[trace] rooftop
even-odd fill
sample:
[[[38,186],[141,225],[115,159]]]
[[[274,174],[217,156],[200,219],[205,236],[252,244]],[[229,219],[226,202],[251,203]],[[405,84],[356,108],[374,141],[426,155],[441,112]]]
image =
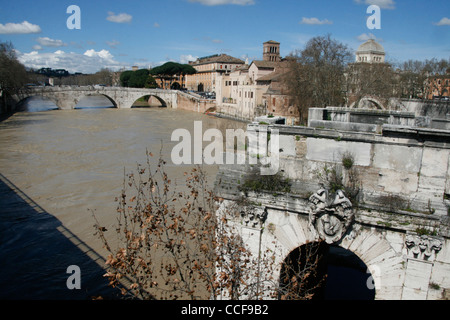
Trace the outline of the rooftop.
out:
[[[251,63],[254,64],[259,68],[262,69],[275,69],[279,62],[272,61],[256,60],[255,60]]]
[[[227,63],[242,64],[246,63],[242,60],[237,58],[235,58],[226,54],[219,54],[221,55],[216,55],[200,58],[198,59],[194,62],[190,62],[191,65],[199,65],[213,63]]]
[[[385,54],[385,51],[383,46],[372,39],[371,39],[360,45],[357,51],[357,53],[367,53],[365,52],[372,53],[378,53]]]

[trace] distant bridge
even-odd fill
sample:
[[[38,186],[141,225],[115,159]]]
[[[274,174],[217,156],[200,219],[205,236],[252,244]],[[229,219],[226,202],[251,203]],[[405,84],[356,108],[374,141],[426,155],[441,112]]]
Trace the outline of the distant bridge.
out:
[[[22,102],[31,97],[38,96],[42,97],[51,101],[61,110],[69,110],[74,109],[83,98],[91,96],[104,96],[112,103],[114,107],[121,109],[129,109],[140,98],[146,96],[150,96],[154,97],[160,101],[163,107],[178,109],[180,100],[184,103],[182,108],[194,111],[203,112],[208,108],[212,101],[206,101],[190,94],[174,90],[150,89],[127,88],[121,87],[111,87],[83,86],[79,87],[71,86],[62,86],[60,87],[43,87],[31,88],[23,91],[14,97],[16,104],[15,108]]]

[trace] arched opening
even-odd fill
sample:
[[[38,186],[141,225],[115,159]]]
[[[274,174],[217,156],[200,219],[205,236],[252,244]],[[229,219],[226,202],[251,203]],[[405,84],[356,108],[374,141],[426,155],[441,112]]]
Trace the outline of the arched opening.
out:
[[[83,98],[79,100],[75,107],[75,109],[87,109],[108,108],[117,108],[116,104],[113,99],[105,95],[101,95],[96,94],[92,95],[87,95],[83,97]]]
[[[132,108],[139,108],[158,107],[162,107],[166,108],[167,106],[166,102],[164,100],[157,96],[151,95],[145,95],[147,96],[143,96],[135,101],[132,106]]]
[[[367,109],[378,110],[385,110],[385,109],[382,103],[376,99],[374,98],[368,97],[364,97],[359,100],[354,102],[351,106],[351,108]]]
[[[326,269],[323,260],[326,254],[327,248],[326,244],[322,242],[312,242],[301,246],[291,252],[284,261],[281,270],[280,277],[278,298],[282,300],[303,300],[320,299],[323,295],[324,283],[326,279]]]
[[[204,92],[204,84],[202,83],[201,82],[198,86],[198,90],[196,91],[200,92]]]
[[[373,300],[375,297],[375,290],[371,274],[363,261],[350,251],[335,245],[328,245],[323,242],[312,242],[304,245],[292,251],[286,258],[283,263],[280,274],[279,299],[294,300]]]
[[[174,82],[173,84],[172,82],[171,89],[174,90],[181,90],[182,87],[179,82]]]
[[[372,277],[365,263],[356,255],[350,251],[338,246],[332,245],[328,247],[328,251],[324,262],[327,264],[327,277],[324,292],[324,300],[374,300],[375,296],[375,289]]]
[[[44,111],[57,110],[59,109],[57,105],[51,99],[40,96],[32,96],[24,99],[18,102],[15,108],[17,112],[40,112]]]
[[[363,103],[365,104],[367,109],[373,109],[380,110],[384,110],[384,109],[381,103],[374,99],[368,98],[366,99],[365,99]]]

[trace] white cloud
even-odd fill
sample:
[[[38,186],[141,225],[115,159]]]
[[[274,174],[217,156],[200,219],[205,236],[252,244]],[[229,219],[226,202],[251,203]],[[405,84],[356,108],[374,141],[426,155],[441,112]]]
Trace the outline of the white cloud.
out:
[[[113,58],[112,54],[108,51],[103,49],[103,50],[97,52],[93,49],[92,49],[85,51],[84,55],[90,57],[98,57],[102,59],[110,60]]]
[[[72,73],[78,72],[87,73],[94,73],[98,71],[102,68],[108,68],[114,70],[118,70],[123,67],[128,67],[128,64],[116,61],[111,53],[106,50],[97,51],[90,49],[83,54],[71,52],[67,52],[60,50],[50,53],[39,53],[38,51],[34,51],[27,53],[18,52],[17,54],[19,61],[23,63],[25,66],[36,69],[47,67],[55,69],[65,69]]]
[[[190,60],[191,61],[195,61],[199,58],[197,56],[189,55],[181,55],[180,58],[179,62],[182,64],[188,64]]]
[[[67,46],[67,44],[60,40],[56,40],[46,37],[39,37],[38,39],[37,37],[37,42],[41,45],[39,46],[52,47],[58,47]]]
[[[196,3],[198,3],[209,6],[228,5],[239,5],[243,6],[248,5],[254,5],[256,1],[252,0],[189,0],[189,2]]]
[[[442,18],[438,23],[434,23],[435,25],[440,26],[449,26],[450,24],[450,19],[446,17]]]
[[[300,24],[317,25],[333,24],[333,22],[328,20],[329,19],[319,20],[319,19],[315,17],[309,18],[303,17],[301,22],[300,23]]]
[[[371,39],[375,40],[379,42],[383,41],[382,40],[381,38],[377,38],[374,34],[370,33],[369,34],[365,33],[362,34],[356,37],[357,40],[363,42],[367,41]]]
[[[124,13],[121,13],[117,15],[114,14],[114,12],[108,12],[108,16],[106,19],[109,21],[117,23],[131,23],[132,19],[132,16],[128,14]]]
[[[395,4],[394,0],[354,0],[354,2],[360,4],[373,5],[377,5],[382,9],[387,9],[391,10],[395,9]]]
[[[37,25],[32,24],[27,21],[25,21],[21,23],[8,23],[4,25],[0,23],[0,34],[24,34],[39,33],[41,32],[41,28]]]

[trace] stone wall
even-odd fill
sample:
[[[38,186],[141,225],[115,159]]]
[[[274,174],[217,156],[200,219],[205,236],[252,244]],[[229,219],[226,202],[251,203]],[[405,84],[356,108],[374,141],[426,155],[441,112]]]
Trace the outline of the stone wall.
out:
[[[185,94],[179,93],[178,96],[178,109],[180,109],[197,112],[203,113],[210,109],[215,107],[217,105],[216,104],[215,100],[199,99],[195,97]]]
[[[256,254],[263,249],[268,249],[275,253],[274,258],[280,266],[291,251],[309,242],[317,241],[320,237],[311,222],[311,197],[327,183],[321,177],[327,169],[334,168],[342,173],[343,181],[348,181],[349,171],[343,167],[343,155],[353,155],[352,169],[360,179],[360,191],[353,203],[354,221],[341,239],[333,243],[354,253],[366,264],[374,278],[376,289],[376,299],[441,299],[450,287],[450,132],[423,128],[377,124],[375,130],[340,130],[336,128],[312,127],[268,126],[279,131],[280,155],[280,173],[291,180],[291,189],[290,193],[265,191],[247,192],[247,201],[267,210],[267,218],[261,226],[247,223],[252,219],[238,218],[234,223],[239,229],[244,240]],[[222,166],[218,178],[217,191],[228,201],[233,201],[244,195],[239,189],[245,181],[253,166]],[[254,124],[249,126],[258,132],[262,127]],[[348,124],[370,126],[371,123],[350,123]]]

